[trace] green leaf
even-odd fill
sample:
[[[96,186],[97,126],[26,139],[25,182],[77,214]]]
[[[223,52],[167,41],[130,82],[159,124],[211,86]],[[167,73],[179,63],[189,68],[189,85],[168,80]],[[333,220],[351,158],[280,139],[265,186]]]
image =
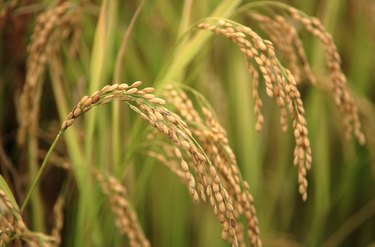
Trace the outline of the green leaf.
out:
[[[12,192],[4,178],[0,175],[0,188],[6,195],[9,198],[12,205],[15,209],[19,210],[18,204],[17,203],[14,197]]]

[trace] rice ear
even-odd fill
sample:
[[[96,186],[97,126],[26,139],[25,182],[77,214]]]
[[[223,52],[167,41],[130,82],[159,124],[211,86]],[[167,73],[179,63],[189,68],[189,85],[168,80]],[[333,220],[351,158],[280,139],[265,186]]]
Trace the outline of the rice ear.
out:
[[[328,70],[331,81],[331,91],[336,105],[343,115],[343,119],[346,136],[348,140],[353,134],[361,145],[365,145],[366,139],[362,131],[361,124],[359,119],[358,110],[353,98],[348,89],[346,78],[341,69],[341,59],[331,35],[325,29],[319,19],[304,15],[297,9],[290,7],[288,11],[292,19],[300,24],[310,33],[318,39],[321,43],[325,52],[325,56]]]
[[[108,103],[115,100],[126,102],[131,108],[160,133],[168,137],[173,145],[189,159],[189,163],[186,162],[184,158],[180,158],[181,169],[183,169],[185,178],[191,195],[194,201],[205,200],[209,198],[210,204],[222,227],[222,237],[234,246],[238,246],[238,242],[235,227],[236,226],[232,199],[228,194],[219,177],[214,166],[204,153],[204,151],[193,138],[190,128],[178,115],[163,107],[165,100],[157,97],[150,97],[143,90],[136,87],[140,85],[140,82],[135,82],[131,87],[126,90],[122,89],[121,85],[117,86],[106,85],[100,90],[89,96],[84,96],[68,115],[66,119],[61,126],[60,134],[64,132],[84,113],[89,111],[94,107]],[[208,192],[211,187],[215,189],[215,193],[209,194]],[[154,91],[147,87],[146,92]]]
[[[238,23],[225,19],[210,19],[197,25],[197,28],[213,32],[218,35],[226,37],[239,47],[245,58],[251,74],[256,78],[252,65],[261,72],[266,88],[267,95],[274,98],[281,111],[281,117],[280,122],[284,131],[287,131],[287,112],[288,110],[292,121],[292,128],[294,129],[296,145],[294,155],[298,165],[298,175],[299,191],[304,201],[307,199],[307,182],[305,170],[309,170],[311,166],[311,149],[308,138],[307,123],[305,119],[305,112],[299,91],[298,92],[297,83],[292,73],[281,65],[275,54],[275,49],[272,42],[268,40],[264,40],[255,32],[251,29]],[[256,112],[259,124],[256,126],[256,130],[260,130],[262,120],[261,115]],[[260,102],[255,95],[256,104]]]
[[[97,170],[93,170],[93,175],[100,185],[103,193],[106,197],[109,202],[112,211],[115,216],[116,226],[119,232],[120,232],[128,237],[130,246],[134,247],[137,246],[147,247],[151,246],[149,241],[146,237],[138,221],[136,213],[131,207],[128,201],[127,197],[127,193],[125,187],[115,178],[111,176],[106,176],[101,173]]]

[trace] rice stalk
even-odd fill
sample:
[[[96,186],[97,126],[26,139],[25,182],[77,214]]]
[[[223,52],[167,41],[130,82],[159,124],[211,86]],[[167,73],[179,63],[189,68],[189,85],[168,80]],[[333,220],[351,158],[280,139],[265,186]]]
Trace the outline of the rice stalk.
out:
[[[121,81],[121,74],[123,67],[123,61],[126,50],[128,46],[129,39],[135,24],[144,5],[144,0],[142,0],[138,6],[133,16],[132,17],[130,22],[124,33],[118,53],[116,59],[113,79],[116,81]],[[113,116],[112,125],[113,149],[113,162],[115,169],[113,170],[117,171],[119,170],[120,156],[120,148],[121,144],[120,135],[120,109],[119,102],[114,102],[112,112]]]
[[[28,49],[28,55],[26,67],[26,74],[25,81],[20,98],[18,113],[19,120],[18,137],[18,144],[22,148],[27,139],[28,164],[30,178],[36,175],[38,159],[37,158],[39,147],[36,133],[39,125],[39,119],[40,103],[42,92],[43,82],[42,78],[44,74],[47,61],[49,56],[57,51],[64,35],[68,36],[72,23],[75,23],[76,18],[72,18],[75,12],[70,10],[74,7],[68,2],[63,2],[44,12],[38,16]],[[40,196],[38,189],[33,199],[33,224],[40,230],[44,230],[44,219],[43,206],[41,203]]]

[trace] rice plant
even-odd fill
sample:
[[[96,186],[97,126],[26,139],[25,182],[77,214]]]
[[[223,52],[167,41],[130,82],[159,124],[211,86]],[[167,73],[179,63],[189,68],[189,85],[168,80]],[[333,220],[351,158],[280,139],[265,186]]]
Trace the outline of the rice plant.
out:
[[[374,6],[371,0],[349,1],[247,1],[235,0],[207,1],[117,1],[53,1],[11,0],[0,3],[1,68],[0,141],[0,246],[337,246],[371,246],[375,244],[374,229],[375,206],[374,173],[375,122],[373,57],[370,52],[375,49]]]

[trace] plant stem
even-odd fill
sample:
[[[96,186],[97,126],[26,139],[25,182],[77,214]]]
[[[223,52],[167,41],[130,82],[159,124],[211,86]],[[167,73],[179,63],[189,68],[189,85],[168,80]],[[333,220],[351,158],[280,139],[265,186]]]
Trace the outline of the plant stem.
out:
[[[56,137],[54,141],[50,147],[47,154],[44,159],[42,164],[37,174],[35,179],[32,184],[32,185],[27,193],[25,198],[22,204],[21,209],[21,211],[22,213],[27,204],[30,199],[30,197],[35,188],[39,182],[42,174],[47,164],[48,160],[58,141],[63,131],[60,131],[58,135]]]
[[[113,166],[115,174],[118,175],[120,171],[120,165],[121,153],[120,149],[121,144],[120,117],[120,102],[117,101],[113,102],[112,115],[112,127],[113,149],[112,153],[113,159]],[[123,61],[124,55],[128,45],[129,38],[134,26],[137,19],[142,9],[144,4],[144,0],[142,0],[136,10],[127,28],[123,37],[122,42],[117,55],[114,74],[114,83],[121,83],[121,73],[123,66]]]

